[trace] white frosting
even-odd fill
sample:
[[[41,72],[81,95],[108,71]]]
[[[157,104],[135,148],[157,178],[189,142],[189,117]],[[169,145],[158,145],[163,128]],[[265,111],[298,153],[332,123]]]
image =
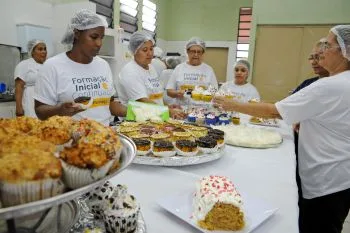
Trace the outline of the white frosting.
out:
[[[233,184],[227,177],[221,176],[207,176],[200,179],[196,184],[196,191],[194,195],[193,204],[193,217],[195,221],[204,220],[206,216],[218,201],[219,202],[227,204],[231,204],[241,209],[243,204],[242,199],[240,195],[237,191]]]
[[[241,125],[237,126],[229,125],[231,126],[214,126],[214,128],[221,130],[225,132],[225,143],[241,146],[245,146],[258,147],[267,145],[271,145],[278,144],[282,142],[282,136],[278,132],[270,130],[258,128],[249,127]]]

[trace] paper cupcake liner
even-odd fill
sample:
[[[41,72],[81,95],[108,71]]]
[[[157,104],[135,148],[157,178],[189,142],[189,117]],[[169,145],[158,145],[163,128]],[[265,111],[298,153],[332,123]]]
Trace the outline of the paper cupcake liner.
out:
[[[119,161],[120,159],[120,157],[123,147],[120,147],[115,153],[113,157],[112,158]]]
[[[176,152],[175,149],[174,151],[170,151],[154,152],[153,150],[153,154],[158,157],[168,157],[175,156]]]
[[[62,193],[64,190],[64,186],[63,182],[59,179],[47,179],[43,180],[33,181],[28,181],[20,183],[1,182],[0,186],[1,188],[0,197],[4,207],[12,206],[27,203],[44,199],[52,197]]]
[[[70,139],[69,141],[63,144],[57,145],[56,146],[56,151],[58,152],[63,151],[65,147],[71,147],[73,143],[73,139]]]
[[[217,144],[214,148],[210,148],[198,147],[200,151],[206,154],[214,153],[218,151],[218,147]]]
[[[197,149],[196,151],[192,152],[185,152],[180,150],[179,148],[175,147],[177,154],[181,156],[193,156],[198,155],[196,154],[200,151]]]
[[[142,156],[149,154],[151,151],[151,149],[150,149],[146,151],[137,150],[137,155]]]
[[[89,169],[79,168],[74,166],[67,163],[62,160],[61,161],[63,169],[63,177],[64,181],[67,186],[68,187],[72,189],[76,189],[89,184],[106,176],[110,169],[113,165],[116,160],[117,159],[113,159],[109,161],[106,164],[101,167],[97,169]]]
[[[113,215],[113,212],[105,211],[103,215],[103,218],[107,232],[112,233],[119,233],[123,232],[127,233],[132,232],[136,229],[138,217],[140,210],[139,206],[127,216],[119,216]]]

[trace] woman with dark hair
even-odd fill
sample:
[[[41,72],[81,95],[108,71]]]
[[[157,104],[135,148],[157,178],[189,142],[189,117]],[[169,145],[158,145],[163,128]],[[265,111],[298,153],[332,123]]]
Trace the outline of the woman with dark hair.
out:
[[[112,116],[124,116],[126,112],[126,108],[118,102],[114,101],[113,96],[116,92],[114,88],[111,70],[108,63],[97,55],[102,45],[102,41],[107,25],[107,21],[95,13],[88,10],[81,10],[74,15],[62,40],[62,43],[72,48],[67,52],[59,54],[47,60],[39,74],[40,78],[35,87],[35,109],[37,114],[40,119],[45,119],[54,115],[59,115],[72,116],[76,119],[87,118],[93,119],[108,126]]]

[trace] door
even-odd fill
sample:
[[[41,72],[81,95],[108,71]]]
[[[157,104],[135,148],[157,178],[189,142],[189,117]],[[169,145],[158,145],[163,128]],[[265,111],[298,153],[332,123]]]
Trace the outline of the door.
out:
[[[226,82],[227,70],[228,52],[228,48],[212,47],[208,47],[210,48],[206,48],[203,61],[212,67],[214,71],[217,78],[218,83],[221,83]]]
[[[315,43],[321,38],[326,36],[331,26],[258,26],[256,37],[256,42],[252,80],[253,85],[255,85],[258,90],[264,102],[276,102],[288,96],[289,92],[294,89],[304,80],[314,76],[310,65],[307,58]]]

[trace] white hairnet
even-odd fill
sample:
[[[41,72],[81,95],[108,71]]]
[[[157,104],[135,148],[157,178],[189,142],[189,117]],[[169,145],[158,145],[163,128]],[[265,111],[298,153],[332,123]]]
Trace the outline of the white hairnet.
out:
[[[206,49],[206,45],[204,41],[198,37],[193,37],[187,42],[186,46],[186,50],[187,50],[192,46],[197,45],[203,48],[204,51]]]
[[[154,47],[154,51],[153,49],[154,53],[154,55],[153,56],[158,58],[163,59],[164,55],[164,53],[162,49],[158,47]]]
[[[250,63],[246,60],[240,59],[242,60],[238,60],[235,64],[234,67],[236,67],[238,65],[242,65],[246,67],[249,73],[250,71]]]
[[[155,42],[152,36],[151,35],[144,31],[139,31],[137,32],[136,32],[131,35],[128,47],[132,54],[135,54],[140,47],[147,41],[151,41],[153,44],[154,46]]]
[[[28,56],[31,57],[32,57],[32,55],[33,51],[37,44],[38,45],[40,43],[46,44],[45,43],[45,42],[41,40],[35,39],[31,39],[33,40],[28,41],[27,46]]]
[[[341,49],[343,55],[346,59],[350,61],[350,25],[340,25],[333,27],[330,31],[336,35],[337,41]]]
[[[175,67],[181,63],[181,59],[178,57],[167,57],[165,61],[167,66],[168,66],[169,69],[175,69]]]
[[[75,13],[75,14],[72,18],[69,24],[66,32],[61,41],[62,44],[70,45],[73,44],[74,38],[74,29],[81,30],[86,30],[102,26],[103,27],[108,27],[108,24],[106,20],[92,11],[85,9],[83,9],[79,11]]]

